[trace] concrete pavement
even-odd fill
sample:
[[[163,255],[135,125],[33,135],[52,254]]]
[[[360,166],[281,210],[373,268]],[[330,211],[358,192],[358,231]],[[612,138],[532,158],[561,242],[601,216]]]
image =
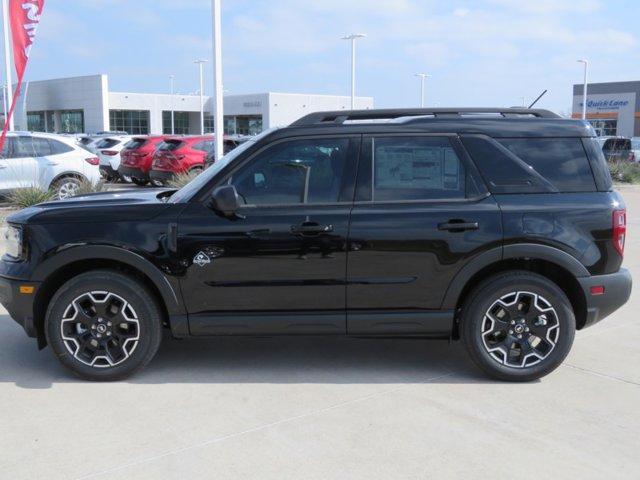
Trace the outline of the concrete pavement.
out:
[[[305,479],[541,478],[638,478],[640,442],[640,293],[638,282],[630,303],[602,323],[577,334],[573,350],[563,366],[540,381],[527,384],[507,384],[486,380],[470,362],[460,345],[440,341],[283,338],[165,341],[153,363],[129,381],[106,384],[86,383],[73,378],[59,366],[49,349],[40,352],[3,310],[0,319],[0,478],[197,479]],[[624,188],[623,193],[629,208],[629,234],[625,264],[640,279],[640,188]]]

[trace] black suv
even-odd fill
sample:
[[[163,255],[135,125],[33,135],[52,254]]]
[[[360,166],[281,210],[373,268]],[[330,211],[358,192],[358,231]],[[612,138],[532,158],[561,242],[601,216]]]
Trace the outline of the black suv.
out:
[[[583,121],[562,119],[549,111],[522,109],[422,109],[324,112],[308,115],[286,128],[266,131],[241,145],[180,190],[153,190],[92,194],[28,208],[10,216],[3,241],[6,251],[0,266],[0,302],[42,348],[49,343],[59,360],[76,374],[92,380],[119,380],[148,363],[159,348],[163,326],[175,337],[223,335],[347,335],[353,337],[413,337],[461,339],[476,364],[492,377],[520,382],[538,378],[558,367],[570,350],[576,329],[586,328],[618,309],[630,297],[631,277],[622,267],[627,212],[622,197],[615,191],[593,129]]]

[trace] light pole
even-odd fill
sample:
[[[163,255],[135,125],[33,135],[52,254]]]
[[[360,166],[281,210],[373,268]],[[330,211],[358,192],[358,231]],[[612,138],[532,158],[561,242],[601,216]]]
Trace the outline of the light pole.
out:
[[[351,110],[355,109],[355,56],[355,43],[357,38],[363,38],[367,35],[360,33],[356,34],[352,34],[342,37],[341,39],[351,41]]]
[[[415,76],[420,78],[421,87],[420,100],[420,107],[424,109],[425,101],[425,79],[431,77],[431,75],[424,73],[416,73]]]
[[[174,112],[174,81],[175,75],[169,75],[170,83],[170,93],[171,97],[170,99],[171,117],[171,134],[174,135],[175,133]]]
[[[200,87],[200,134],[204,135],[204,86],[203,65],[208,61],[204,59],[200,59],[193,62],[199,65]]]
[[[214,88],[213,102],[214,124],[214,143],[215,147],[214,152],[214,159],[219,160],[223,155],[223,137],[224,133],[223,118],[223,92],[222,69],[221,29],[221,0],[212,0],[212,18],[213,40],[213,58]]]
[[[582,119],[586,121],[587,98],[587,91],[588,83],[587,79],[588,69],[588,61],[585,59],[580,59],[576,62],[584,64],[584,73],[583,90],[582,113]]]

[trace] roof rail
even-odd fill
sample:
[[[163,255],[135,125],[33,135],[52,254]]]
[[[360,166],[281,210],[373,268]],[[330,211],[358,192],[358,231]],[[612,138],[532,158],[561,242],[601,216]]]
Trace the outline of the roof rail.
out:
[[[350,110],[319,112],[308,114],[289,125],[295,127],[323,124],[342,124],[349,120],[389,120],[404,117],[433,116],[438,117],[452,117],[466,115],[496,114],[505,117],[513,115],[529,115],[538,118],[563,118],[548,110],[540,109],[516,108],[511,107],[507,108],[424,108],[390,109]]]

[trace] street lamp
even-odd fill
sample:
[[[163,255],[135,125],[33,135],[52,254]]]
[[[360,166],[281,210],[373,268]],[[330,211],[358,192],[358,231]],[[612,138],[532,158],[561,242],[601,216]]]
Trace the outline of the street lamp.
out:
[[[224,132],[223,119],[223,97],[222,64],[221,31],[221,0],[212,0],[212,22],[213,44],[213,69],[214,81],[213,104],[214,128],[214,140],[215,148],[214,158],[216,161],[223,157],[223,136]]]
[[[425,79],[431,77],[431,75],[424,73],[416,73],[415,76],[420,78],[421,87],[420,100],[420,107],[424,109],[425,101],[425,94],[424,96],[425,90]]]
[[[175,133],[174,112],[174,81],[175,75],[169,75],[170,83],[170,95],[171,95],[170,99],[171,117],[171,134],[174,135]]]
[[[355,109],[355,40],[359,38],[363,38],[367,35],[360,33],[356,34],[351,34],[340,38],[342,39],[351,41],[351,110]]]
[[[203,65],[208,61],[205,59],[200,59],[193,62],[199,65],[200,87],[200,134],[204,136],[204,86]]]
[[[582,119],[586,121],[587,98],[587,89],[588,85],[587,84],[588,62],[586,59],[580,59],[576,62],[584,64],[584,73],[583,90],[582,113]]]

